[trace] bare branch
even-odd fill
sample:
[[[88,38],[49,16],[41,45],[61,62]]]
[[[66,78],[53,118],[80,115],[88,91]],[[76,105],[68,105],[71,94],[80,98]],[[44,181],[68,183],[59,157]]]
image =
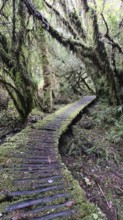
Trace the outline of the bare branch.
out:
[[[103,12],[105,7],[106,1],[107,0],[103,0],[102,5],[102,14]]]
[[[108,25],[104,17],[103,13],[101,13],[102,18],[106,27],[106,34],[104,35],[109,35],[109,30]]]

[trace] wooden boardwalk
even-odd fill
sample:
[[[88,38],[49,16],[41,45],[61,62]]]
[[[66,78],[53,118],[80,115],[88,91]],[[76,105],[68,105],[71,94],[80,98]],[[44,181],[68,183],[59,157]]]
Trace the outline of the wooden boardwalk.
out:
[[[95,99],[95,96],[88,96],[72,104],[70,104],[51,115],[47,116],[44,120],[40,121],[32,127],[28,127],[10,139],[0,147],[0,160],[1,164],[0,169],[0,220],[15,220],[24,219],[42,220],[61,219],[88,220],[105,219],[99,210],[94,205],[89,203],[85,198],[84,193],[79,186],[77,181],[73,179],[71,174],[62,162],[58,149],[59,138],[81,111]]]

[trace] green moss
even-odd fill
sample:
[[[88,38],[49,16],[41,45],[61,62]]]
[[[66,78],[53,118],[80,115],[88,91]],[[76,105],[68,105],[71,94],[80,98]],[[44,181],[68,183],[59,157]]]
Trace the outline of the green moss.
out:
[[[8,206],[8,202],[2,202],[0,205],[0,212],[3,213],[4,213],[7,206]]]
[[[8,138],[6,142],[0,146],[0,164],[3,168],[0,173],[0,190],[1,192],[0,197],[0,201],[3,201],[6,197],[6,193],[8,193],[10,191],[16,190],[16,188],[13,184],[13,180],[15,177],[13,171],[13,164],[16,164],[16,167],[19,167],[18,162],[22,161],[21,160],[20,158],[16,158],[16,154],[22,151],[22,150],[25,151],[25,147],[29,139],[28,132],[29,134],[29,128],[28,128],[23,131],[10,138]],[[9,202],[0,202],[0,212],[5,211],[5,207],[7,206]],[[11,166],[11,170],[10,168]]]
[[[40,129],[45,125],[50,122],[53,122],[55,118],[56,118],[62,114],[69,109],[79,101],[76,101],[76,102],[68,104],[68,105],[60,109],[54,113],[50,115],[49,115],[42,120],[39,120],[33,127],[33,128],[38,129]],[[90,103],[90,100],[87,104],[79,106],[81,107],[79,108],[72,113],[73,114],[69,116],[68,119],[70,120],[69,125],[71,121],[71,117],[73,120],[73,118],[77,116],[77,115],[86,105]],[[60,130],[62,133],[63,128],[61,126]],[[63,127],[65,126],[65,130],[67,126],[67,122],[66,121],[66,125],[63,126]]]

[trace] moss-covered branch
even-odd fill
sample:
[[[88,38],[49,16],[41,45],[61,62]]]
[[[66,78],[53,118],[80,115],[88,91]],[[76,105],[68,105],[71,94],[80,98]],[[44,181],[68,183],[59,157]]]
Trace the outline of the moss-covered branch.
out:
[[[118,105],[116,104],[120,104],[120,99],[118,91],[117,84],[115,77],[115,74],[111,66],[109,57],[106,49],[105,42],[104,43],[101,39],[101,34],[99,28],[98,20],[96,10],[92,9],[94,8],[89,7],[87,0],[84,0],[83,3],[83,7],[85,11],[85,13],[90,13],[90,16],[92,20],[93,24],[93,38],[95,46],[95,51],[102,63],[102,65],[103,75],[106,77],[107,89],[109,86],[110,90],[107,90],[107,96],[111,97],[112,99],[113,104]]]
[[[42,24],[46,31],[48,31],[53,38],[54,38],[61,44],[65,47],[67,47],[71,50],[79,55],[85,59],[86,58],[90,58],[94,64],[99,66],[99,68],[101,68],[101,64],[98,59],[92,47],[91,46],[89,47],[84,44],[79,40],[75,40],[70,38],[67,38],[65,37],[52,27],[52,25],[48,23],[47,19],[44,17],[42,13],[35,9],[34,5],[28,0],[23,0],[28,10],[29,14],[33,16],[38,19],[38,20],[42,22]]]
[[[60,21],[65,25],[65,29],[67,27],[70,32],[73,36],[75,38],[79,38],[79,36],[72,26],[69,22],[69,21],[64,18],[58,11],[59,10],[57,10],[45,0],[44,1],[45,3],[48,8],[51,9],[58,18],[59,20],[60,18]]]
[[[112,39],[111,35],[110,37],[109,29],[108,25],[103,14],[101,14],[103,20],[106,27],[106,32],[104,36],[109,42],[112,46],[112,47],[117,49],[119,52],[119,53],[123,54],[123,50],[121,46],[122,45],[120,45]]]

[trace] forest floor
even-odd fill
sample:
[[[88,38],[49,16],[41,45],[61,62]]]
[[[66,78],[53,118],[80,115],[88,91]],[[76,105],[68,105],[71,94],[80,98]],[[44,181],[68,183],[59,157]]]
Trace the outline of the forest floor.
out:
[[[80,186],[85,190],[87,198],[92,202],[96,203],[106,215],[108,220],[123,220],[123,146],[123,132],[122,119],[115,116],[123,109],[114,109],[110,107],[103,103],[98,102],[90,107],[84,112],[79,119],[62,137],[60,141],[59,148],[64,162],[73,175],[79,182]],[[9,110],[0,112],[0,145],[9,137],[20,131],[29,124],[35,124],[39,119],[43,119],[46,115],[41,112],[36,110],[33,111],[25,125],[21,124],[21,123],[13,113],[12,110],[8,111]]]
[[[24,124],[21,122],[17,116],[17,114],[12,107],[12,109],[11,109],[0,111],[0,145],[8,138],[14,135],[19,132],[23,129],[28,125],[31,124],[33,126],[37,121],[42,119],[44,118],[46,114],[43,113],[37,109],[34,109],[28,118],[27,122]]]
[[[76,179],[78,180],[81,187],[85,190],[87,198],[92,202],[96,203],[106,215],[108,220],[123,220],[123,137],[123,126],[120,124],[122,120],[116,119],[116,114],[122,109],[114,109],[110,107],[105,104],[98,103],[91,106],[72,127],[67,133],[62,136],[59,147],[63,160],[63,161]]]

